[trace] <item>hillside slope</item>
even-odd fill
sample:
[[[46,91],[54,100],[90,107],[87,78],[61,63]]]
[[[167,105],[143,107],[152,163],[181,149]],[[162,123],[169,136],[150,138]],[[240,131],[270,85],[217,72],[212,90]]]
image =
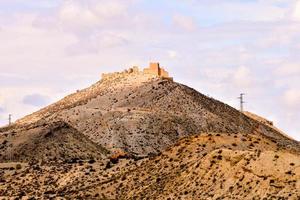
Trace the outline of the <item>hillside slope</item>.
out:
[[[94,163],[85,162],[55,165],[37,165],[24,167],[20,170],[6,171],[2,176],[2,180],[9,181],[11,188],[7,188],[7,182],[0,182],[0,195],[5,196],[20,195],[18,191],[23,191],[27,197],[59,197],[69,199],[175,199],[291,199],[300,199],[300,155],[278,148],[277,144],[261,136],[253,136],[246,134],[208,133],[203,133],[181,139],[175,144],[157,156],[147,158],[137,161],[127,158],[121,158],[116,162],[105,160],[98,160]],[[38,184],[38,188],[34,187]]]
[[[10,134],[3,134],[0,138],[0,147],[1,151],[0,160],[2,162],[8,161],[29,162],[36,162],[40,161],[47,162],[53,161],[51,162],[69,161],[73,159],[102,159],[108,151],[99,145],[96,144],[67,124],[59,121],[48,124],[39,124],[39,126],[32,126],[20,131]]]
[[[236,133],[241,132],[249,134],[261,134],[266,136],[275,140],[284,148],[299,149],[299,144],[284,136],[274,129],[260,122],[250,118],[231,107],[214,99],[206,97],[193,89],[181,84],[161,78],[140,73],[124,73],[115,74],[102,80],[88,88],[68,96],[60,101],[20,120],[8,130],[21,129],[29,124],[37,124],[59,120],[67,123],[96,143],[111,151],[119,150],[120,149],[127,152],[133,156],[140,157],[158,153],[175,142],[180,138],[195,133],[210,132]]]
[[[116,190],[122,198],[127,199],[219,199],[300,199],[300,155],[291,153],[287,151],[278,150],[277,144],[258,136],[240,135],[241,134],[234,135],[211,133],[183,139],[170,149],[163,153],[159,156],[140,165],[138,169],[128,174],[123,182]]]
[[[19,120],[11,126],[0,128],[0,197],[28,198],[96,199],[295,199],[300,199],[300,144],[264,122],[253,117],[245,115],[237,110],[221,102],[200,93],[191,88],[168,79],[138,72],[126,72],[110,74],[90,87],[72,94],[57,102]]]

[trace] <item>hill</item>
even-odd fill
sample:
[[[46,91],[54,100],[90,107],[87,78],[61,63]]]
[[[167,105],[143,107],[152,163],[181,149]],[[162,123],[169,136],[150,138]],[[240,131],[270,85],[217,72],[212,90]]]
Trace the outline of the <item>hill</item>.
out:
[[[69,161],[73,159],[102,159],[107,151],[106,149],[96,144],[75,129],[64,122],[58,121],[47,124],[39,124],[35,126],[30,126],[18,131],[14,130],[14,132],[1,135],[0,140],[0,146],[1,150],[0,161],[3,162],[7,161],[28,162],[52,162]]]
[[[67,163],[58,165],[50,164],[26,166],[19,170],[13,170],[14,176],[6,172],[3,178],[11,184],[12,188],[7,188],[7,182],[0,182],[0,193],[9,196],[13,194],[20,195],[18,191],[24,191],[28,197],[54,197],[88,199],[265,199],[300,199],[300,158],[299,154],[280,149],[277,144],[261,136],[254,136],[246,134],[210,133],[202,133],[180,139],[179,141],[158,155],[139,160],[123,157],[116,161],[104,159],[93,162],[83,162]],[[39,187],[35,188],[38,183]]]
[[[134,68],[121,72],[103,75],[102,80],[87,88],[70,95],[59,101],[19,120],[15,124],[0,129],[0,134],[2,171],[0,179],[0,196],[55,197],[94,199],[168,199],[226,199],[241,198],[246,199],[270,197],[293,198],[299,197],[299,160],[300,144],[284,135],[275,128],[254,117],[243,113],[221,102],[206,96],[187,86],[174,82],[167,72],[160,74],[161,69],[157,63],[142,72]]]
[[[234,135],[218,133],[207,133],[180,140],[176,145],[164,152],[159,156],[144,163],[136,170],[128,174],[123,182],[116,189],[121,197],[125,199],[188,199],[280,199],[296,199],[300,197],[300,157],[287,151],[278,150],[277,144],[259,136],[242,135],[240,134]]]
[[[227,105],[212,98],[209,98],[186,86],[175,82],[169,79],[165,79],[160,77],[135,71],[130,73],[126,71],[122,73],[116,73],[106,77],[97,83],[88,88],[68,96],[60,101],[26,117],[17,121],[16,128],[21,128],[29,124],[48,122],[59,120],[67,123],[96,143],[106,148],[110,151],[122,149],[133,156],[138,156],[142,157],[151,154],[156,154],[181,138],[195,133],[208,132],[236,133],[241,132],[249,134],[261,134],[278,141],[283,148],[295,148],[298,144],[287,138],[271,127],[244,115],[237,110]]]

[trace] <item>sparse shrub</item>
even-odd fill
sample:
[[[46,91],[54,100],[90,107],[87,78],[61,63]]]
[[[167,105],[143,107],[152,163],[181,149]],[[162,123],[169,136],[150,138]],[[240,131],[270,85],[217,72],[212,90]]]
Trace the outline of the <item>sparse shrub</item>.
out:
[[[96,162],[95,159],[94,160],[93,158],[89,160],[88,163],[91,164],[95,163]]]
[[[287,171],[286,174],[288,175],[292,175],[292,171]]]
[[[80,160],[78,162],[80,166],[83,166],[83,162],[84,161]]]
[[[20,170],[22,168],[21,164],[17,164],[16,166],[16,170]]]
[[[89,172],[95,172],[97,171],[93,168],[91,168]]]
[[[156,180],[156,181],[158,184],[161,180],[162,179],[158,177]]]
[[[119,151],[115,151],[109,158],[112,163],[115,164],[117,163],[119,159],[124,158],[128,158],[129,156],[127,153],[121,150],[117,150]]]

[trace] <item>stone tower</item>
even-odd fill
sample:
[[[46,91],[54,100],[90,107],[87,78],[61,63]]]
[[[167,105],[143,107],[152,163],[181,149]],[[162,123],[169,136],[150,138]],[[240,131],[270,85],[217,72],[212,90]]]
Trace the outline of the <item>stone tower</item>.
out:
[[[162,68],[160,67],[159,63],[150,63],[150,64],[149,68],[145,68],[144,71],[145,74],[150,74],[161,77],[166,78],[170,78],[169,75],[169,73]]]

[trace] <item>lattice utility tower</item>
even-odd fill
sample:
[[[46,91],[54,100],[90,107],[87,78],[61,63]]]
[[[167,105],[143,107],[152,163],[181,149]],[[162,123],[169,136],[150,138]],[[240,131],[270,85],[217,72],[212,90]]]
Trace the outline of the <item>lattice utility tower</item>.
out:
[[[8,117],[9,125],[11,125],[12,121],[12,114],[9,114],[9,119]]]
[[[238,127],[239,129],[239,133],[242,133],[244,129],[243,128],[243,113],[245,100],[244,102],[244,96],[245,94],[243,93],[242,92],[238,98],[240,101],[240,108],[239,123],[239,127]]]
[[[241,96],[237,98],[240,99],[240,111],[243,112],[244,108],[244,103],[245,103],[244,99],[245,93],[241,93],[240,95]]]
[[[7,151],[8,151],[8,159],[11,163],[13,159],[12,145],[13,144],[9,144]],[[9,114],[8,118],[8,122],[9,126],[12,124],[12,114]],[[9,138],[13,137],[11,136],[13,135],[9,134]]]

